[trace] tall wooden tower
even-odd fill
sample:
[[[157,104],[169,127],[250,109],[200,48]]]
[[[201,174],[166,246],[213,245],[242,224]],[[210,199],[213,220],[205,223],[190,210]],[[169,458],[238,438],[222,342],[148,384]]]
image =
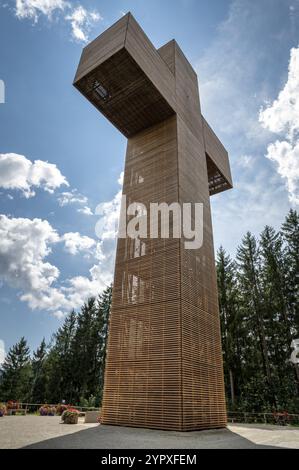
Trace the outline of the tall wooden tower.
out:
[[[102,413],[103,424],[109,424],[178,430],[192,430],[226,426],[226,416],[220,330],[209,196],[232,187],[228,154],[201,114],[196,73],[174,40],[156,50],[132,15],[128,13],[84,48],[74,82],[76,88],[128,138],[123,190],[128,202],[141,202],[148,207],[150,203],[197,202],[203,203],[203,246],[198,249],[185,249],[184,238],[170,238],[118,239]]]

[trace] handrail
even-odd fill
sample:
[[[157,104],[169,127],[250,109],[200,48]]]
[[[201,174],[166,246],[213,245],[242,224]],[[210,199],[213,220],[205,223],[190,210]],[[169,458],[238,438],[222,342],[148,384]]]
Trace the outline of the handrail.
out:
[[[257,412],[233,411],[228,411],[228,414],[238,414],[255,415],[270,415],[272,416],[276,414],[274,413],[281,413],[279,412]],[[288,416],[292,416],[299,417],[299,414],[294,414],[286,412]]]
[[[261,423],[266,424],[285,425],[290,424],[295,425],[299,425],[299,414],[290,413],[286,412],[268,412],[260,413],[254,412],[232,411],[228,411],[228,422],[233,423]]]

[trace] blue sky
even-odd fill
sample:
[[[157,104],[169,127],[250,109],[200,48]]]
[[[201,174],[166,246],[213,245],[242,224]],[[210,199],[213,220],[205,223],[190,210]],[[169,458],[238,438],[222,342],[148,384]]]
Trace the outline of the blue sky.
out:
[[[28,339],[31,347],[35,348],[43,336],[48,340],[72,305],[78,308],[85,296],[97,292],[110,281],[113,269],[114,242],[111,237],[119,200],[119,178],[123,168],[126,139],[71,86],[82,48],[87,41],[93,39],[128,11],[132,12],[157,48],[174,37],[198,73],[202,111],[229,151],[235,189],[212,197],[213,222],[216,248],[221,244],[233,255],[243,234],[248,230],[258,234],[266,223],[278,227],[291,206],[295,208],[299,201],[299,144],[298,140],[299,106],[299,0],[151,0],[78,1],[50,0],[0,1],[0,78],[5,84],[5,103],[0,105],[0,240],[0,356],[4,345],[6,350],[23,335]],[[105,200],[104,229],[100,239],[95,234],[95,225],[100,217],[94,213],[97,205]]]

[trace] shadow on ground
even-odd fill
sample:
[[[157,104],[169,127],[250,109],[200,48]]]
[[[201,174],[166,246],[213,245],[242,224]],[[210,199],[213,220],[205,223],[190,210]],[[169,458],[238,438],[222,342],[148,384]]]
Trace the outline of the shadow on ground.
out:
[[[227,429],[223,429],[203,431],[187,432],[164,431],[103,425],[69,434],[45,440],[23,447],[25,449],[127,449],[223,449],[271,449],[279,448],[274,446],[258,445],[243,437]]]

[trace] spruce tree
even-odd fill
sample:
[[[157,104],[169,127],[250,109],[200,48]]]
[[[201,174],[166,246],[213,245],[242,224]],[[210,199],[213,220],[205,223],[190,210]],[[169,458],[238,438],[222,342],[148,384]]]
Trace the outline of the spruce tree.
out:
[[[292,323],[292,336],[298,338],[299,336],[299,215],[297,211],[291,209],[285,219],[281,231],[285,246],[284,252],[287,292],[287,301],[288,313],[290,320]]]
[[[221,322],[222,342],[226,396],[229,397],[229,406],[232,410],[235,405],[235,397],[239,395],[243,376],[242,366],[243,354],[242,339],[244,335],[241,313],[238,303],[238,291],[236,275],[236,265],[221,246],[217,253],[217,260],[216,264],[217,272],[218,291],[220,318]]]
[[[32,386],[31,399],[33,403],[43,403],[46,401],[47,389],[47,382],[48,378],[47,369],[47,362],[46,364],[47,356],[47,346],[44,337],[41,344],[33,354],[32,365],[32,376],[33,374]]]
[[[100,384],[101,396],[103,391],[104,383],[104,378],[106,358],[107,346],[109,330],[109,319],[111,307],[112,295],[112,285],[109,285],[103,292],[99,297],[98,302],[98,312],[99,324],[101,333],[101,361],[100,380]]]
[[[100,347],[98,339],[99,334],[97,326],[96,305],[96,298],[91,298],[86,302],[85,302],[77,316],[77,327],[73,339],[71,347],[71,351],[73,367],[73,390],[74,398],[76,401],[89,399],[90,395],[96,395],[98,387],[97,372],[98,358]]]
[[[74,372],[76,365],[73,360],[71,347],[76,330],[77,314],[72,310],[65,319],[63,324],[53,336],[52,341],[52,345],[48,357],[46,366],[48,371],[49,376],[47,390],[47,401],[53,403],[58,403],[64,400],[71,402],[73,400],[74,396],[73,390]]]
[[[268,342],[269,356],[272,367],[272,379],[275,384],[275,393],[278,401],[277,408],[285,408],[289,396],[296,393],[296,382],[294,379],[294,372],[289,360],[291,353],[290,347],[292,339],[291,331],[292,321],[287,308],[287,292],[286,275],[283,251],[283,241],[280,233],[276,233],[272,227],[266,226],[261,235],[260,242],[262,261],[262,277],[264,297],[264,304],[265,316],[268,326],[267,337],[268,335]]]
[[[32,370],[30,358],[30,350],[24,337],[22,337],[19,342],[12,346],[8,352],[2,367],[3,372],[0,391],[0,397],[2,401],[15,400],[25,402],[29,401],[31,388]]]
[[[72,355],[74,363],[76,363],[74,385],[74,393],[77,400],[83,401],[95,399],[98,405],[101,401],[104,377],[104,370],[106,350],[106,344],[108,332],[108,322],[111,302],[112,290],[111,286],[104,290],[102,294],[99,295],[98,299],[92,298],[87,301],[83,306],[77,320],[77,326],[72,345]]]
[[[274,383],[272,378],[272,374],[269,351],[268,332],[268,324],[266,316],[262,278],[261,255],[256,239],[250,232],[247,232],[237,250],[238,274],[243,315],[246,320],[246,327],[249,334],[247,340],[247,362],[250,366],[247,371],[249,378],[248,383],[248,387],[259,388],[257,392],[262,396],[264,396],[264,400],[260,401],[259,407],[263,401],[264,406],[272,405],[276,407],[276,400]],[[263,374],[260,370],[260,362],[263,366]],[[249,389],[244,391],[244,395],[249,394]]]

